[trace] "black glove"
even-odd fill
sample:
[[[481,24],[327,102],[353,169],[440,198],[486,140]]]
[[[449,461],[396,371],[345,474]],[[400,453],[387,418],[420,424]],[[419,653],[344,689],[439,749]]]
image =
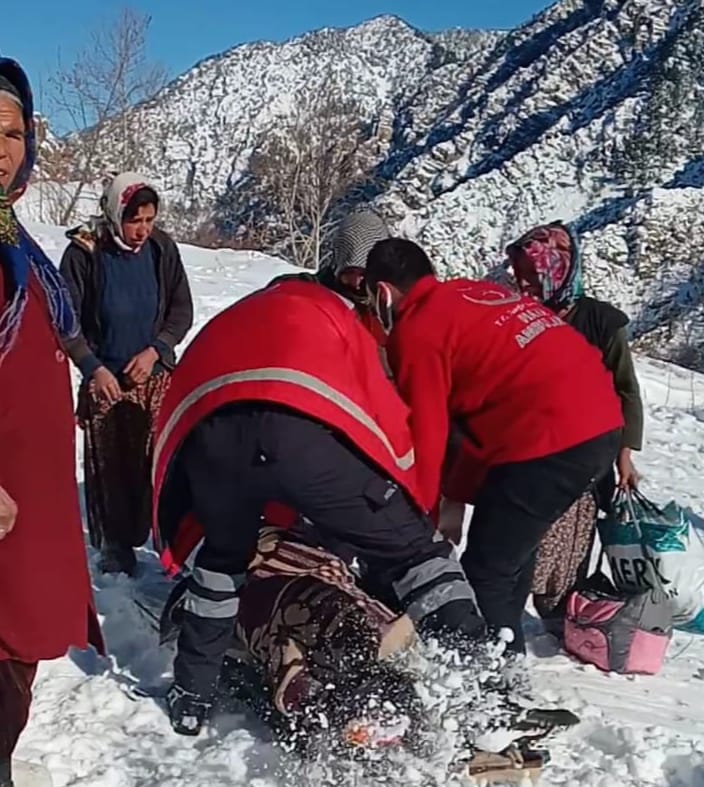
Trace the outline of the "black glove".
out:
[[[182,735],[197,736],[200,732],[204,723],[210,712],[212,705],[202,700],[198,695],[189,692],[174,683],[169,690],[166,697],[167,708],[171,724],[175,732]]]

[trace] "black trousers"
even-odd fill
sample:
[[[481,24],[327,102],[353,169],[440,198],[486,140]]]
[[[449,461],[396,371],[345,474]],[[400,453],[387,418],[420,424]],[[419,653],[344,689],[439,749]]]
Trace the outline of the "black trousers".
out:
[[[462,564],[476,594],[478,605],[490,629],[511,628],[514,634],[513,650],[525,652],[525,642],[521,621],[523,611],[530,592],[537,551],[541,540],[553,522],[565,513],[590,485],[599,482],[610,470],[619,448],[620,429],[558,453],[539,459],[502,465],[491,469],[477,497]]]
[[[432,521],[416,509],[401,489],[324,425],[283,409],[255,405],[225,408],[202,422],[187,439],[177,460],[181,482],[187,484],[191,508],[204,528],[206,538],[198,554],[185,605],[185,612],[175,664],[175,681],[183,688],[204,698],[212,695],[223,658],[231,636],[240,579],[255,551],[265,503],[275,500],[290,506],[313,524],[309,529],[318,543],[349,562],[355,557],[379,587],[392,589],[401,607],[418,620],[454,599],[474,598],[448,542],[437,537]]]
[[[18,740],[27,723],[32,699],[32,685],[36,675],[37,663],[29,664],[11,660],[0,660],[0,787],[11,785],[11,758]]]

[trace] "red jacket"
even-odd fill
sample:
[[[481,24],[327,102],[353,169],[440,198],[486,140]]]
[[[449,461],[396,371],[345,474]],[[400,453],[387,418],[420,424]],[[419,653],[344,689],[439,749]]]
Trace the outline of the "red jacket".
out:
[[[90,643],[103,650],[87,565],[75,472],[75,425],[68,364],[51,322],[44,292],[32,274],[28,299],[16,342],[0,366],[0,484],[19,506],[15,527],[0,543],[0,660],[11,659],[29,663],[63,656],[72,645],[84,649]],[[0,307],[13,295],[0,259]]]
[[[240,401],[265,401],[285,405],[316,419],[346,435],[359,450],[417,499],[413,446],[408,421],[408,410],[387,378],[379,360],[377,344],[346,301],[321,285],[295,280],[284,280],[241,300],[210,321],[190,345],[175,370],[158,418],[154,463],[154,504],[155,538],[163,545],[162,560],[172,571],[199,541],[200,530],[186,523],[173,532],[174,523],[158,523],[158,504],[169,464],[180,444],[197,423],[222,405]]]
[[[599,352],[578,333],[541,304],[497,284],[459,279],[441,283],[431,276],[421,279],[403,300],[386,350],[400,392],[410,407],[422,502],[429,509],[437,499],[451,419],[477,448],[471,460],[485,467],[543,457],[566,449],[623,426],[621,406]]]
[[[388,337],[376,315],[370,309],[361,307],[357,309],[358,317],[367,330],[369,331],[379,347],[385,347]]]

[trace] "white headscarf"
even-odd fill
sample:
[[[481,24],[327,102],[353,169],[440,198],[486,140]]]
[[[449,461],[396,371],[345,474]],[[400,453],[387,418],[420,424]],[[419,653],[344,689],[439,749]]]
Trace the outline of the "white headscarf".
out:
[[[107,184],[101,198],[100,204],[112,235],[117,245],[124,250],[133,251],[132,247],[126,245],[122,232],[122,223],[124,212],[135,193],[144,188],[149,188],[156,194],[156,190],[145,177],[133,172],[125,172],[118,175]]]

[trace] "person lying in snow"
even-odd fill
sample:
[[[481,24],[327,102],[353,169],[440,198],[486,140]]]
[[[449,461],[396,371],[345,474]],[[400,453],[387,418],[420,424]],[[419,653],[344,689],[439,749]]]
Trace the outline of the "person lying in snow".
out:
[[[315,756],[318,745],[342,758],[360,750],[399,748],[421,755],[433,742],[433,729],[415,686],[417,678],[393,659],[416,642],[416,629],[408,615],[393,611],[364,592],[354,571],[329,551],[313,545],[315,530],[301,521],[286,530],[265,526],[260,533],[257,550],[240,591],[237,619],[218,686],[226,708],[232,698],[255,711],[285,745],[306,756]],[[508,714],[500,721],[509,727],[501,737],[514,741],[500,751],[486,751],[471,741],[475,730],[467,728],[467,738],[456,761],[451,762],[452,771],[504,782],[541,767],[548,758],[528,745],[559,727],[575,724],[578,719],[567,712],[515,709],[500,691]],[[173,641],[183,620],[187,582],[183,580],[174,590],[162,614],[161,629],[162,641]],[[473,653],[473,664],[481,657]]]
[[[161,409],[155,438],[154,503],[155,538],[167,567],[177,566],[204,535],[188,590],[168,706],[174,730],[196,735],[208,715],[235,618],[237,589],[255,551],[264,507],[272,501],[285,504],[311,522],[322,545],[347,562],[357,558],[387,596],[424,631],[458,631],[471,638],[484,635],[484,625],[474,606],[473,593],[448,543],[439,537],[417,498],[414,453],[407,421],[409,413],[382,369],[377,345],[346,298],[317,283],[289,277],[243,299],[210,321],[188,348],[175,370]]]
[[[315,530],[301,521],[286,529],[263,525],[256,550],[238,594],[238,613],[220,679],[221,688],[228,692],[242,679],[248,686],[236,685],[240,698],[269,704],[261,709],[272,727],[290,720],[289,731],[299,722],[301,733],[317,725],[324,711],[341,734],[354,734],[353,724],[362,692],[370,697],[382,676],[391,677],[392,672],[378,668],[388,657],[405,649],[417,636],[409,615],[391,610],[359,588],[357,574],[342,560],[316,544]],[[161,617],[161,642],[172,640],[182,624],[188,581],[182,581],[172,593]],[[410,685],[400,673],[394,673],[395,685],[391,690],[398,695],[404,685],[408,701]],[[256,673],[245,668],[255,665]]]

